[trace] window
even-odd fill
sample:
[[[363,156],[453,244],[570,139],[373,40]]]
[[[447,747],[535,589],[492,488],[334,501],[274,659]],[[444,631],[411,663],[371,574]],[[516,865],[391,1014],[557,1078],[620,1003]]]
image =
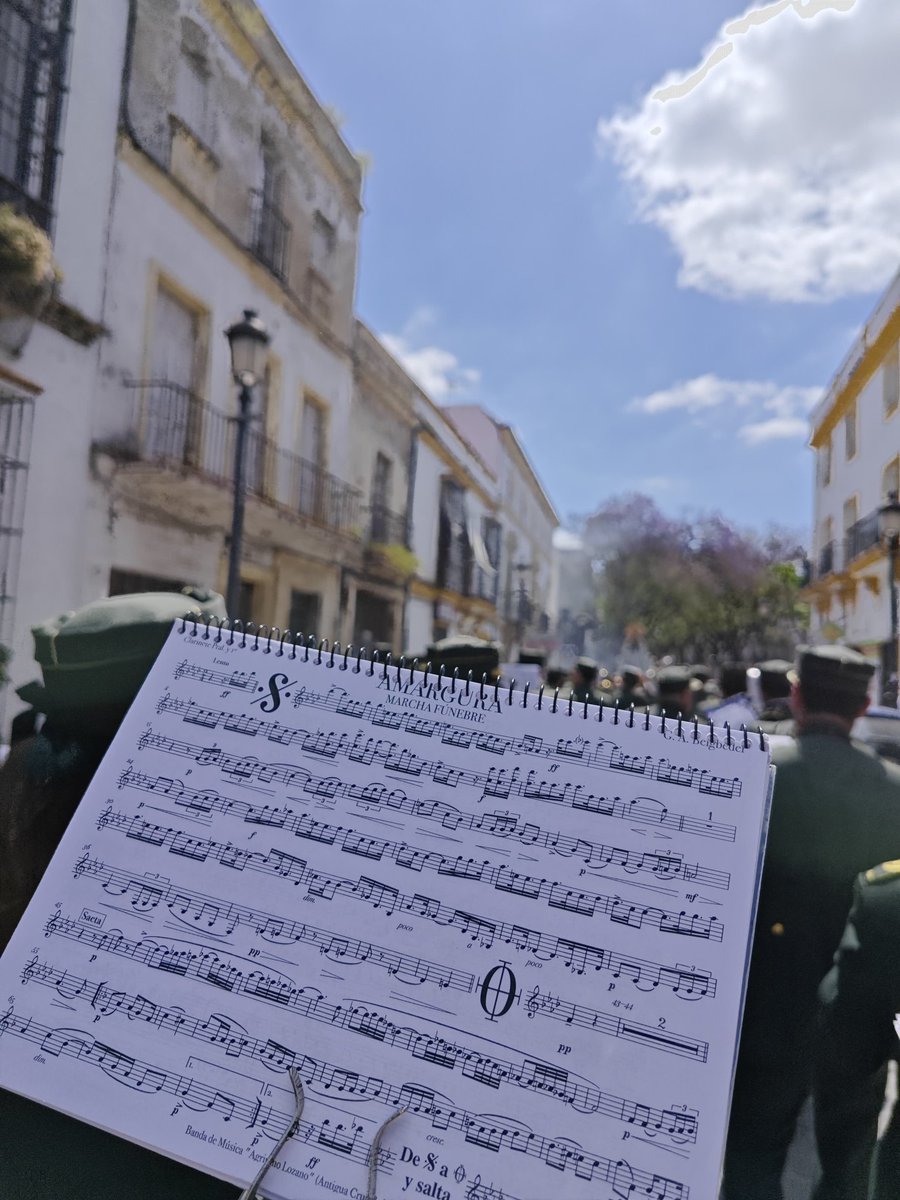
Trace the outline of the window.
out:
[[[376,455],[373,473],[370,504],[371,512],[371,537],[374,542],[388,543],[404,541],[404,529],[394,529],[393,515],[390,509],[391,486],[393,467],[392,460],[379,451]]]
[[[256,618],[256,587],[252,582],[242,579],[239,586],[238,605],[237,617],[245,626]]]
[[[818,482],[820,487],[827,487],[831,482],[832,450],[832,444],[830,436],[828,440],[819,447],[817,455],[817,462]]]
[[[326,410],[311,397],[305,396],[303,402],[301,421],[299,455],[299,486],[298,509],[302,514],[324,520],[326,497],[324,466],[326,459]]]
[[[10,201],[46,230],[51,223],[67,70],[67,53],[71,15],[71,0],[5,0],[0,6],[0,201]]]
[[[821,578],[831,573],[835,568],[833,522],[831,516],[822,521],[820,536],[818,567],[817,576]]]
[[[273,374],[270,364],[266,363],[263,378],[254,390],[251,420],[247,430],[247,446],[245,462],[245,484],[247,491],[262,496],[266,494],[268,478],[268,458],[269,442],[267,436],[270,404],[272,396]]]
[[[886,416],[894,412],[900,402],[900,348],[894,343],[886,356],[882,369],[882,388],[884,412]]]
[[[295,635],[302,634],[306,637],[317,635],[319,631],[321,599],[319,593],[292,590],[289,617],[289,628]]]
[[[499,574],[501,539],[501,526],[494,518],[482,517],[478,534],[470,534],[472,557],[472,594],[493,602],[497,600]]]
[[[207,146],[211,143],[209,92],[209,71],[206,59],[202,53],[183,45],[178,63],[176,83],[176,115],[180,120],[200,142]]]
[[[321,277],[329,278],[336,242],[336,228],[321,212],[317,211],[314,218],[311,249],[311,264],[313,268]]]
[[[854,404],[844,418],[845,448],[845,456],[847,460],[851,459],[856,455],[857,449],[857,419],[856,406]]]
[[[261,167],[262,171],[261,188],[252,194],[254,226],[253,230],[252,247],[255,254],[281,280],[286,280],[288,268],[288,253],[291,228],[281,210],[284,174],[278,154],[272,141],[265,134],[261,141]]]
[[[113,568],[110,572],[108,591],[109,597],[144,592],[179,592],[188,585],[185,581],[166,577],[161,577],[140,572]]]
[[[461,593],[466,593],[470,555],[466,498],[465,489],[452,479],[444,479],[441,486],[437,578],[438,585]]]
[[[893,492],[896,497],[900,492],[900,459],[895,458],[892,462],[887,465],[884,469],[882,477],[882,495],[884,499],[889,498]]]
[[[325,437],[325,409],[309,396],[304,396],[300,438],[300,455],[306,462],[319,466],[324,466],[326,456]]]
[[[203,352],[201,334],[202,317],[197,310],[188,306],[166,287],[160,284],[155,302],[153,336],[150,354],[150,384],[146,398],[145,423],[145,452],[149,458],[165,458],[185,462],[194,460],[198,449],[201,418],[201,402],[196,393],[201,376]]]
[[[856,496],[853,496],[844,503],[843,510],[843,528],[845,535],[849,532],[853,525],[855,525],[858,519],[858,501]]]

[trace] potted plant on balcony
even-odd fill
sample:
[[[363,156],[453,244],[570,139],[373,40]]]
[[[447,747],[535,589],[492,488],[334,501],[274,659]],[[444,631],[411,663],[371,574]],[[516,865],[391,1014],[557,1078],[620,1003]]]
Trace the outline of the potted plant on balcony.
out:
[[[62,276],[54,257],[52,244],[47,234],[9,203],[0,205],[0,344],[13,353],[18,353],[24,345],[36,320],[44,310]]]

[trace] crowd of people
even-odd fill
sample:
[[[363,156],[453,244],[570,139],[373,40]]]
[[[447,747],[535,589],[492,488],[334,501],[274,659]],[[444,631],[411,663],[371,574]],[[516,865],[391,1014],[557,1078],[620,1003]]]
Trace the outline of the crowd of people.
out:
[[[817,1147],[822,1171],[813,1200],[895,1200],[900,1194],[900,1115],[890,1120],[880,1142],[877,1129],[884,1112],[888,1070],[900,1047],[900,768],[853,739],[854,724],[867,712],[875,665],[844,645],[801,648],[796,664],[783,660],[719,666],[718,670],[667,663],[646,675],[630,665],[613,674],[590,659],[578,659],[569,673],[546,671],[546,686],[570,691],[577,701],[639,708],[661,716],[760,731],[768,735],[776,773],[732,1101],[721,1200],[784,1200],[782,1177],[802,1107],[812,1093]]]

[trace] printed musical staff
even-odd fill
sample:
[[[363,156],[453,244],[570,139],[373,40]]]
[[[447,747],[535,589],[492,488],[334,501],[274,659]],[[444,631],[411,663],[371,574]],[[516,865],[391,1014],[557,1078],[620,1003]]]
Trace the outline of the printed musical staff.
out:
[[[734,841],[736,827],[731,823],[708,820],[670,811],[667,805],[650,797],[638,797],[627,801],[617,796],[599,796],[585,790],[583,785],[539,777],[535,770],[524,772],[517,766],[508,770],[492,768],[482,772],[452,767],[441,761],[429,761],[400,748],[397,742],[368,737],[362,731],[351,737],[344,733],[292,729],[277,722],[253,717],[241,718],[243,734],[254,737],[260,736],[284,746],[297,746],[306,753],[325,759],[347,758],[366,767],[377,761],[385,770],[432,780],[446,787],[464,786],[481,789],[483,797],[505,798],[515,795],[570,807],[578,811],[641,824],[657,825],[663,829],[721,840]],[[162,712],[180,712],[184,721],[190,722],[195,715],[186,702],[169,698],[158,706]],[[204,710],[206,728],[228,727],[228,714]],[[242,761],[251,771],[258,759],[237,757],[235,765],[239,773]],[[143,741],[144,746],[156,746],[153,734],[146,734]],[[169,752],[175,753],[179,739],[168,739]],[[215,762],[215,748],[210,748],[208,762]]]
[[[646,872],[660,880],[679,879],[727,891],[730,880],[729,873],[685,861],[682,854],[671,851],[633,851],[546,829],[511,812],[467,813],[441,800],[411,798],[402,790],[377,783],[361,784],[342,781],[338,776],[318,777],[305,768],[287,764],[264,763],[224,755],[218,747],[201,747],[147,731],[140,739],[140,749],[151,745],[165,753],[191,758],[201,764],[217,766],[221,773],[235,781],[254,779],[264,784],[279,783],[313,797],[333,800],[338,797],[352,800],[360,807],[399,812],[437,823],[449,831],[464,829],[548,850],[563,857],[575,857],[595,868],[617,867],[630,874]],[[221,812],[251,822],[272,825],[299,834],[297,819],[290,808],[275,810],[221,797],[208,789],[201,792],[168,779],[175,804],[202,813]],[[122,785],[130,784],[135,772],[123,772]],[[318,837],[313,832],[302,836]]]
[[[336,829],[316,823],[329,834],[317,837],[311,821],[307,836],[312,840],[326,841],[351,854],[375,861],[392,860],[398,867],[476,883],[586,917],[605,916],[611,921],[634,929],[655,928],[662,933],[721,942],[724,928],[719,918],[632,902],[619,896],[586,891],[519,872],[506,865],[494,865],[488,860],[478,861],[470,857],[446,855],[409,845],[367,837],[353,830]],[[412,907],[414,898],[368,877],[351,879],[313,869],[305,859],[274,847],[263,853],[197,836],[179,827],[165,826],[107,808],[98,819],[98,828],[113,830],[173,854],[199,862],[210,860],[237,871],[254,870],[289,880],[294,886],[307,885],[309,894],[328,900],[339,894],[383,910],[386,915]],[[128,771],[120,779],[120,784],[151,792],[171,793],[172,780],[151,778]],[[453,911],[441,903],[431,919],[446,924]]]
[[[151,1095],[169,1095],[191,1112],[216,1112],[226,1121],[238,1120],[244,1129],[258,1129],[274,1141],[292,1124],[293,1116],[261,1102],[259,1098],[251,1099],[131,1056],[97,1040],[93,1035],[75,1028],[53,1027],[19,1016],[9,1010],[0,1016],[0,1037],[7,1035],[35,1044],[43,1055],[64,1056],[100,1070],[105,1076],[130,1089]],[[349,1120],[346,1126],[329,1118],[319,1123],[302,1120],[294,1138],[331,1154],[339,1154],[363,1165],[368,1163],[369,1149],[362,1126]],[[379,1170],[390,1176],[396,1155],[384,1147],[380,1152]]]
[[[93,1036],[77,1029],[49,1027],[8,1011],[0,1017],[0,1032],[37,1044],[43,1053],[55,1056],[64,1055],[100,1069],[105,1075],[132,1089],[152,1094],[163,1093],[179,1098],[186,1107],[218,1111],[228,1120],[237,1117],[250,1129],[260,1126],[270,1135],[281,1133],[292,1118],[256,1100],[252,1102],[185,1076],[165,1071],[97,1041]],[[622,1159],[617,1162],[586,1150],[578,1143],[567,1138],[546,1138],[521,1123],[457,1111],[445,1111],[434,1122],[435,1128],[455,1128],[464,1131],[466,1141],[496,1152],[507,1148],[539,1159],[560,1171],[573,1171],[579,1178],[608,1182],[621,1177]],[[365,1129],[354,1122],[346,1133],[343,1126],[301,1121],[295,1138],[365,1164],[368,1159],[368,1147],[361,1136]],[[397,1088],[397,1100],[418,1115],[427,1100],[421,1092],[413,1100],[408,1089]],[[397,1155],[384,1149],[379,1169],[389,1174]],[[652,1184],[651,1174],[628,1168],[635,1185]],[[689,1200],[689,1191],[676,1181],[666,1180],[678,1190],[670,1194]]]
[[[611,1094],[565,1069],[526,1056],[514,1062],[451,1039],[407,1025],[401,1026],[377,1009],[329,1003],[322,993],[303,994],[304,988],[294,995],[291,1008],[305,1019],[362,1036],[408,1054],[415,1060],[431,1063],[498,1091],[503,1084],[533,1091],[570,1105],[578,1113],[597,1114],[662,1134],[677,1142],[696,1142],[697,1116],[675,1109],[663,1110]],[[218,1014],[196,1018],[182,1008],[162,1006],[141,995],[117,990],[98,980],[80,977],[34,958],[23,970],[23,982],[52,988],[66,1000],[83,999],[100,1018],[120,1014],[131,1020],[143,1021],[176,1035],[223,1047],[229,1057],[245,1056],[280,1073],[295,1065],[305,1083],[348,1093],[358,1099],[376,1099],[393,1106],[400,1105],[400,1090],[379,1078],[367,1077],[268,1039],[256,1038],[238,1023]],[[246,989],[235,987],[236,995]]]

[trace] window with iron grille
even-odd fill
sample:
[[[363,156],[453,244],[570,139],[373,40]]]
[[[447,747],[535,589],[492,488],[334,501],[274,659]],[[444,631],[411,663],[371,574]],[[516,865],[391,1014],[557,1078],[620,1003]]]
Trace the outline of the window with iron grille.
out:
[[[437,580],[439,586],[466,594],[469,573],[470,547],[467,529],[467,510],[465,489],[451,479],[444,479],[441,484]]]
[[[0,5],[0,201],[10,202],[46,230],[51,225],[67,73],[67,54],[71,25],[72,0],[4,0]]]

